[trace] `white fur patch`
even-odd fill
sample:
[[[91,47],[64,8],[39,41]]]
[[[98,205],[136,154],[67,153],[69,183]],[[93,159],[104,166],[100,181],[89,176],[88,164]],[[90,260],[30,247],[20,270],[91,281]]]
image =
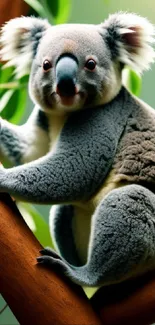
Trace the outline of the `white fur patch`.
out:
[[[50,233],[53,243],[54,246],[57,251],[58,253],[59,251],[56,240],[55,239],[55,217],[57,212],[58,206],[59,205],[53,205],[51,209],[50,208],[49,223],[49,227]]]
[[[102,28],[113,31],[115,31],[116,35],[120,36],[120,40],[114,40],[118,49],[119,53],[118,60],[123,63],[128,65],[140,73],[144,70],[150,69],[150,64],[155,61],[155,52],[151,45],[155,41],[154,37],[155,33],[155,29],[153,25],[145,18],[144,18],[132,13],[121,13],[121,12],[109,16],[109,17],[102,25],[101,23]]]
[[[32,39],[32,33],[36,30],[41,28],[45,29],[50,26],[47,21],[38,18],[30,17],[22,17],[20,18],[12,19],[7,23],[3,26],[1,34],[0,42],[2,49],[0,52],[0,55],[3,61],[7,61],[6,66],[15,66],[16,68],[15,72],[19,78],[20,77],[25,74],[30,72],[30,69],[33,57],[33,49],[35,36],[35,32]]]

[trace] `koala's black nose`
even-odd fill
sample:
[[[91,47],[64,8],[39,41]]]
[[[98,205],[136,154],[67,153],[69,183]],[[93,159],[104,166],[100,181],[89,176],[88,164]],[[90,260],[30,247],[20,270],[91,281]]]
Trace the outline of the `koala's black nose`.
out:
[[[57,86],[57,92],[62,96],[74,96],[75,94],[75,84],[73,79],[66,77],[65,78],[61,78],[58,83]]]
[[[60,58],[56,66],[56,90],[59,95],[68,97],[73,96],[76,94],[76,82],[77,78],[78,64],[76,60],[72,57],[68,56],[64,56]]]

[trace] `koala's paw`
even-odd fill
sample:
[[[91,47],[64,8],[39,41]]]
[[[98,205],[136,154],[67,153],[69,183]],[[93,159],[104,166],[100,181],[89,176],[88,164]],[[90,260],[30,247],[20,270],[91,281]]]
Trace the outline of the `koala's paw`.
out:
[[[68,269],[69,267],[67,262],[63,261],[59,255],[53,250],[51,248],[47,247],[47,248],[41,250],[40,253],[43,255],[38,257],[37,258],[37,262],[44,265],[52,268],[61,274],[67,275],[66,274],[68,273]]]
[[[49,256],[57,259],[61,259],[61,258],[58,253],[57,253],[52,249],[49,247],[45,247],[45,248],[39,251],[43,256]]]
[[[41,256],[37,257],[37,262],[40,264],[44,264],[42,265],[48,266],[52,268],[61,274],[65,274],[68,268],[65,262],[61,260],[60,256],[58,255],[50,249],[50,250],[43,249],[43,250],[39,251],[43,254],[46,254],[46,255]],[[53,256],[50,255],[54,254],[53,255]],[[47,254],[45,253],[49,253]]]

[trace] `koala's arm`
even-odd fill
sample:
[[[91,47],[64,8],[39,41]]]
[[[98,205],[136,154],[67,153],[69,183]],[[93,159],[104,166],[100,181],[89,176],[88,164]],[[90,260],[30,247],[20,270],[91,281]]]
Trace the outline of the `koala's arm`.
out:
[[[28,120],[24,125],[20,126],[14,125],[5,120],[1,119],[0,122],[0,155],[1,159],[5,159],[13,165],[17,165],[34,160],[46,154],[48,150],[48,145],[49,141],[48,138],[48,131],[47,133],[48,127],[46,117],[44,113],[36,106]]]
[[[111,166],[124,125],[115,123],[116,117],[113,120],[113,114],[109,119],[109,109],[96,108],[96,110],[83,111],[72,115],[65,124],[58,141],[57,146],[54,151],[49,153],[43,157],[23,165],[7,169],[0,169],[0,191],[9,193],[17,198],[31,202],[46,203],[52,203],[70,202],[87,198],[94,193],[101,184]],[[118,119],[122,120],[122,115],[119,110]],[[118,101],[116,101],[116,106],[119,108]]]

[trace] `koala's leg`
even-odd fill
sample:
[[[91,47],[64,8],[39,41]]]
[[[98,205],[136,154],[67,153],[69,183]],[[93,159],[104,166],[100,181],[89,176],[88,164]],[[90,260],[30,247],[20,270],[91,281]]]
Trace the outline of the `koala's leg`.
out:
[[[24,125],[20,126],[14,125],[5,120],[1,119],[0,122],[0,155],[1,159],[4,159],[14,165],[17,165],[34,160],[46,154],[48,150],[48,145],[49,139],[48,141],[47,125],[46,120],[45,122],[46,117],[43,112],[42,112],[36,107],[33,111],[29,119]]]
[[[73,206],[69,205],[55,205],[51,208],[50,215],[50,231],[53,242],[55,247],[60,254],[62,258],[63,259],[64,259],[71,264],[76,265],[76,266],[81,265],[76,249],[72,232],[72,221],[74,213],[74,209]],[[42,251],[40,252],[45,255],[49,255],[54,256],[52,255],[56,253],[51,250],[51,249],[47,247]]]
[[[132,276],[137,275],[150,269],[155,265],[155,195],[150,191],[139,185],[130,185],[111,191],[100,204],[93,215],[87,263],[83,266],[77,267],[63,261],[59,261],[49,256],[41,256],[39,262],[50,264],[54,266],[58,271],[62,272],[72,279],[75,282],[81,285],[93,286],[104,285],[121,281]]]

